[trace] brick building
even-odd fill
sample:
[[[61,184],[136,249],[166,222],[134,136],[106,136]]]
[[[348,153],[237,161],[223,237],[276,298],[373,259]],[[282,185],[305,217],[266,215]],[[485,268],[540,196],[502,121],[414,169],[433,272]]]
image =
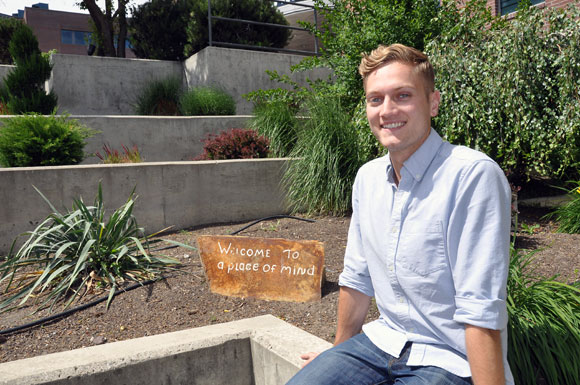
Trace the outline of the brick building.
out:
[[[55,48],[59,53],[70,54],[87,55],[87,51],[91,40],[91,32],[90,15],[88,14],[48,10],[48,4],[40,3],[27,7],[20,14],[23,20],[33,31],[39,42],[39,47],[42,52],[47,52]],[[131,58],[136,57],[130,49],[126,49],[126,57]]]
[[[519,0],[487,0],[487,5],[492,11],[494,15],[508,15],[516,10]],[[577,4],[579,0],[531,0],[531,3],[540,7],[565,8],[569,4]]]

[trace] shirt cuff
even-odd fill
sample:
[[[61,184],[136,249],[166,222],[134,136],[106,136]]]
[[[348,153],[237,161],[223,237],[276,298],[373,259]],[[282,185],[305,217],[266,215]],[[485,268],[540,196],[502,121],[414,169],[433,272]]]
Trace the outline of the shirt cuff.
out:
[[[507,327],[508,318],[506,302],[500,299],[491,300],[466,298],[455,296],[456,310],[453,319],[457,322],[494,330],[501,330]]]
[[[353,289],[362,293],[370,297],[374,297],[374,291],[370,277],[358,274],[344,270],[339,277],[339,286],[344,286]]]

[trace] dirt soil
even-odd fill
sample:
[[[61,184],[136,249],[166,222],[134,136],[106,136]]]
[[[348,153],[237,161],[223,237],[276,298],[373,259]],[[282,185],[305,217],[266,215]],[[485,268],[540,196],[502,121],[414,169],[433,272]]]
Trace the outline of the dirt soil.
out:
[[[349,218],[319,217],[314,224],[292,219],[269,220],[250,227],[238,235],[253,237],[284,238],[294,240],[316,240],[324,242],[327,281],[322,288],[322,301],[312,303],[298,303],[256,300],[251,298],[234,298],[211,293],[198,252],[180,248],[165,250],[163,254],[174,256],[183,262],[183,273],[167,276],[164,280],[118,295],[107,311],[104,302],[44,325],[9,334],[0,334],[0,362],[8,361],[99,344],[170,332],[267,314],[271,314],[328,341],[333,342],[335,332],[338,290],[338,276],[342,270]],[[517,237],[517,247],[527,249],[539,249],[534,264],[535,271],[544,276],[560,274],[559,281],[572,282],[580,279],[580,235],[557,234],[555,223],[540,219],[546,210],[521,208],[520,221],[524,225]],[[194,245],[197,236],[202,234],[227,235],[243,227],[246,223],[238,223],[191,229],[162,237]],[[0,314],[0,331],[33,321],[49,314],[42,312],[31,315],[31,307]],[[102,297],[105,293],[97,293],[91,297],[84,297],[83,302]],[[376,309],[371,309],[368,320],[378,317]]]

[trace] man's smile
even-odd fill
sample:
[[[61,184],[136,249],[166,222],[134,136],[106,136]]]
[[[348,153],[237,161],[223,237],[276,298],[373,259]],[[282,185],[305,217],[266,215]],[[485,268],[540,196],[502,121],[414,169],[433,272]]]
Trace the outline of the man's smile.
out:
[[[383,129],[394,129],[402,127],[407,122],[392,122],[394,123],[389,123],[381,125],[380,127]]]

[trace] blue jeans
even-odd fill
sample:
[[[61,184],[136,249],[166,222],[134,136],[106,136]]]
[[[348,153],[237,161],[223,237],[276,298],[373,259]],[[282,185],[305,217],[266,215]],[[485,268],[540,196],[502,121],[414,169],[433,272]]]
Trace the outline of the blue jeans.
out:
[[[345,342],[322,353],[300,371],[289,381],[287,385],[375,385],[383,384],[428,385],[466,385],[472,383],[470,378],[461,378],[440,368],[432,366],[406,366],[409,355],[411,343],[407,343],[400,357],[396,358],[384,352],[373,344],[364,334],[358,334]]]

